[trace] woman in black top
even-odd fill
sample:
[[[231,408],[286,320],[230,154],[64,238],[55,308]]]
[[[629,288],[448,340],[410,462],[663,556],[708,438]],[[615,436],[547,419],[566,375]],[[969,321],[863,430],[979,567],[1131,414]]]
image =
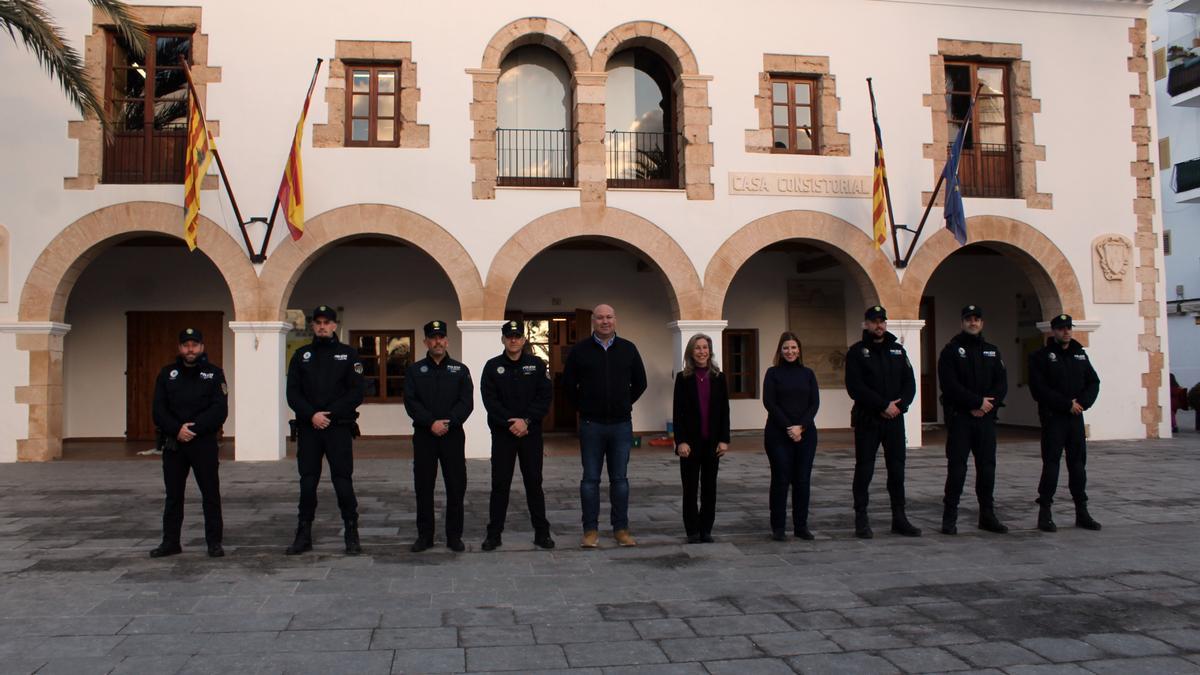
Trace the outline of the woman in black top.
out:
[[[784,332],[780,337],[772,367],[767,370],[763,385],[763,403],[769,414],[764,432],[764,442],[771,469],[770,504],[770,518],[773,540],[785,541],[786,513],[789,488],[792,494],[794,535],[805,540],[814,539],[807,524],[810,490],[810,480],[817,442],[817,431],[814,421],[819,405],[819,391],[814,372],[801,363],[799,338],[792,332]]]
[[[705,334],[695,334],[686,345],[683,370],[676,375],[673,400],[673,424],[676,453],[680,458],[680,469],[683,486],[683,517],[688,543],[712,542],[711,532],[715,516],[716,481],[720,457],[727,451],[730,438],[729,399],[725,378],[711,357],[711,339]],[[697,493],[699,487],[700,507],[697,511]]]

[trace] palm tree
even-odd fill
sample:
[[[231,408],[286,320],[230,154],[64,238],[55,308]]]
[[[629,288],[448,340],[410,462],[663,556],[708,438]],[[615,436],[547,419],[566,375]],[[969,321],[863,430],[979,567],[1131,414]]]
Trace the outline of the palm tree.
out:
[[[0,0],[0,29],[6,30],[16,43],[17,34],[51,76],[58,80],[67,98],[85,118],[92,117],[98,119],[107,133],[111,129],[101,96],[95,91],[85,72],[83,61],[78,52],[65,41],[62,32],[44,6],[42,0]],[[143,26],[133,18],[130,8],[119,0],[89,0],[90,4],[105,11],[113,22],[116,33],[140,58],[148,37]]]

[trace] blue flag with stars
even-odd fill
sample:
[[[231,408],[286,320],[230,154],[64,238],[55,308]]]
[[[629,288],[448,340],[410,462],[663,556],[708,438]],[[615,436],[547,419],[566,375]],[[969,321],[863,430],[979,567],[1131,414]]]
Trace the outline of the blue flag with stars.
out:
[[[944,207],[944,215],[947,229],[951,231],[960,246],[967,244],[966,220],[958,175],[961,154],[971,119],[975,102],[973,98],[958,133],[943,171],[946,193]]]

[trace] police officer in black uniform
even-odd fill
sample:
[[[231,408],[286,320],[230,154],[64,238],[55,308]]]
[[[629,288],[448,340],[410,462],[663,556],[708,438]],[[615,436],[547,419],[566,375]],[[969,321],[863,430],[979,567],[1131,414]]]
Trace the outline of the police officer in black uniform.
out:
[[[363,367],[354,348],[339,342],[337,335],[337,313],[333,308],[323,305],[312,311],[313,342],[298,349],[290,361],[287,377],[287,401],[296,416],[297,462],[300,480],[299,521],[293,543],[285,550],[288,555],[300,554],[313,549],[312,529],[317,503],[317,492],[322,470],[322,457],[327,461],[343,522],[345,553],[356,556],[362,552],[358,531],[357,503],[352,484],[353,464],[352,441],[356,429],[357,409],[364,397]]]
[[[1006,370],[999,349],[983,339],[983,310],[977,304],[964,306],[961,312],[962,331],[951,339],[940,354],[937,367],[947,433],[946,450],[948,466],[941,532],[955,535],[958,507],[965,481],[968,457],[974,452],[976,472],[976,493],[980,509],[978,527],[996,533],[1005,533],[1009,530],[996,516],[993,496],[996,462],[996,418],[1007,392]]]
[[[887,331],[887,313],[881,305],[866,309],[862,340],[851,346],[846,354],[845,385],[854,404],[850,415],[855,436],[856,461],[853,482],[855,533],[859,538],[871,538],[873,534],[868,515],[869,486],[872,479],[879,445],[883,444],[887,473],[887,488],[891,503],[892,519],[891,532],[906,536],[920,536],[921,530],[910,523],[906,516],[904,479],[906,448],[904,417],[915,396],[915,380],[912,368],[904,347],[893,334]]]
[[[552,387],[544,360],[525,352],[526,338],[522,322],[508,321],[502,327],[503,353],[489,360],[484,367],[481,377],[481,394],[492,436],[491,455],[492,481],[487,535],[482,545],[483,550],[490,552],[501,545],[515,462],[519,461],[532,525],[535,533],[534,544],[541,548],[555,548],[546,516],[542,479],[543,455],[542,419],[548,414],[552,400]]]
[[[1076,507],[1076,526],[1087,530],[1101,530],[1101,525],[1091,517],[1087,509],[1086,480],[1086,444],[1083,413],[1093,405],[1098,395],[1100,381],[1082,345],[1072,338],[1073,322],[1071,315],[1061,314],[1050,320],[1052,336],[1044,347],[1029,356],[1030,391],[1038,404],[1039,417],[1042,426],[1041,437],[1042,469],[1039,485],[1037,528],[1045,532],[1055,532],[1057,528],[1052,519],[1051,508],[1058,481],[1060,460],[1065,450],[1070,492]]]
[[[462,541],[466,484],[465,439],[463,425],[473,410],[473,385],[468,368],[448,355],[447,325],[444,321],[436,320],[423,325],[427,357],[410,365],[406,370],[404,386],[404,405],[413,422],[414,484],[417,502],[417,538],[411,546],[412,552],[420,552],[432,547],[434,536],[434,489],[440,461],[446,493],[445,530],[448,548],[459,553],[466,548]]]
[[[205,354],[202,332],[188,327],[179,334],[178,358],[160,371],[156,381],[153,403],[153,420],[162,437],[162,464],[166,495],[164,507],[162,543],[149,554],[155,558],[182,553],[180,541],[187,476],[192,470],[202,496],[207,551],[210,557],[224,557],[222,544],[223,532],[218,470],[218,434],[228,414],[226,381],[222,369],[209,362]]]

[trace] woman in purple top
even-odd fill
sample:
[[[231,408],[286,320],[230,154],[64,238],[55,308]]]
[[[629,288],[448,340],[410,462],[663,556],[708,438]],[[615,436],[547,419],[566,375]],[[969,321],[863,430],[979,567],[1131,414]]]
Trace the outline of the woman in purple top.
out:
[[[780,542],[786,539],[786,513],[789,489],[792,497],[793,530],[796,537],[810,541],[813,537],[808,527],[810,480],[817,442],[817,431],[814,421],[819,405],[819,391],[814,372],[802,364],[800,357],[800,341],[793,332],[784,332],[780,337],[772,367],[768,369],[764,377],[762,401],[768,413],[764,434],[764,442],[771,469],[770,502],[770,521],[773,539]]]
[[[711,532],[715,517],[716,481],[720,457],[727,451],[730,438],[729,397],[725,378],[712,358],[712,341],[706,334],[696,334],[690,338],[685,349],[683,370],[676,375],[673,400],[673,424],[676,453],[680,458],[680,469],[683,488],[683,518],[688,543],[713,542]],[[697,510],[697,494],[699,490],[700,506]]]

